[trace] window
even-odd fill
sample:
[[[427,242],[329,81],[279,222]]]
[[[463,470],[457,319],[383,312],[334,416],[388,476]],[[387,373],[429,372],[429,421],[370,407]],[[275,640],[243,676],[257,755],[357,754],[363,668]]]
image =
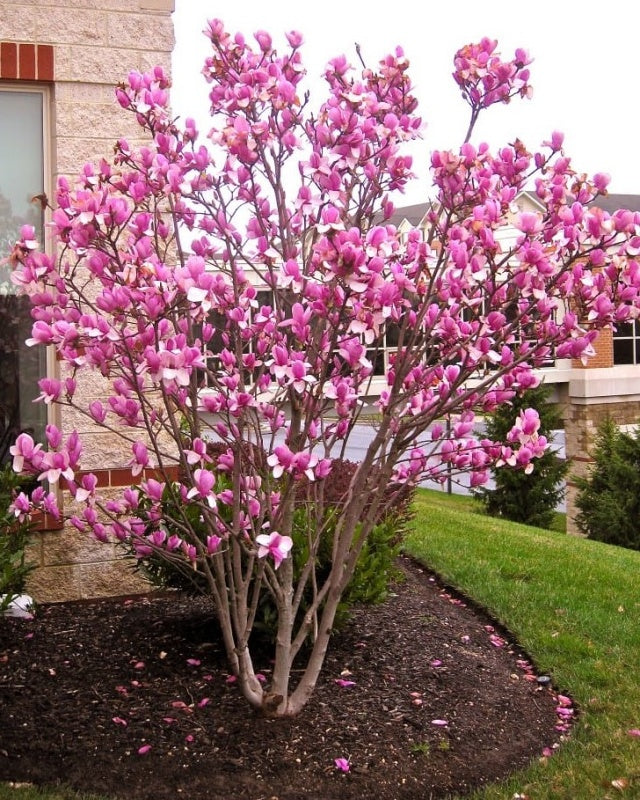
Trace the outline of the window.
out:
[[[367,349],[367,357],[373,365],[373,377],[385,377],[391,365],[391,357],[396,353],[399,339],[400,328],[397,323],[389,322],[386,326],[384,331],[377,341],[375,348]]]
[[[46,371],[46,352],[42,347],[28,348],[24,343],[31,331],[30,303],[28,297],[18,296],[10,279],[10,267],[5,260],[19,236],[21,225],[33,224],[42,242],[44,220],[41,205],[31,199],[45,191],[45,152],[46,90],[16,85],[0,87],[0,464],[9,460],[9,447],[20,432],[26,432],[39,440],[43,440],[46,421],[46,406],[33,402],[39,393],[37,381]]]
[[[613,335],[613,353],[614,365],[635,364],[640,364],[640,322],[637,320],[619,324]]]

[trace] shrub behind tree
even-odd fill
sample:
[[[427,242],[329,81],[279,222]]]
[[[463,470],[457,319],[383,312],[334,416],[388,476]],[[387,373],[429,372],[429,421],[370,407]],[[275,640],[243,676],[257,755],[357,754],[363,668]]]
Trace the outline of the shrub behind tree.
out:
[[[384,511],[376,522],[359,555],[353,576],[342,597],[334,623],[334,629],[348,618],[349,609],[356,603],[377,604],[387,599],[391,581],[401,575],[395,564],[413,512],[412,503],[416,488],[408,483],[400,484],[391,482],[382,489],[387,498]],[[307,495],[308,481],[303,481],[300,487],[300,499],[294,510],[294,523],[292,528],[294,576],[297,584],[309,558],[308,530],[312,528],[325,530],[315,554],[317,582],[324,582],[332,569],[334,529],[344,502],[344,492],[357,470],[358,464],[350,460],[336,459],[323,485],[324,502],[316,504]],[[196,594],[208,594],[209,589],[204,575],[180,558],[170,559],[151,548],[141,552],[129,538],[123,544],[126,554],[135,559],[135,568],[156,586]],[[255,630],[274,643],[277,632],[277,607],[265,586],[257,608]],[[164,494],[162,511],[168,535],[179,535],[181,529],[173,522],[181,517],[168,490]],[[184,509],[205,548],[208,533],[206,525],[199,521],[200,509],[197,503],[189,503]],[[214,471],[218,456],[224,456],[227,448],[221,443],[210,443],[206,449],[213,459]],[[307,590],[298,610],[301,619],[313,602],[311,591]],[[217,471],[216,483],[220,492],[224,483],[231,489],[231,483],[225,474]],[[265,461],[266,454],[254,454],[255,461]]]
[[[503,466],[493,470],[495,488],[480,487],[476,493],[489,514],[530,525],[545,528],[552,526],[556,508],[564,496],[564,481],[568,468],[567,462],[559,456],[557,450],[550,447],[536,462],[533,471],[513,470]],[[549,402],[550,387],[542,385],[528,390],[508,403],[503,404],[487,418],[486,430],[489,438],[498,441],[505,441],[520,413],[529,408],[537,410],[540,421],[538,434],[547,438],[551,446],[553,432],[562,426],[562,418],[556,406]]]
[[[599,426],[593,449],[594,464],[587,477],[574,476],[573,480],[578,488],[576,502],[579,512],[575,519],[579,529],[591,539],[638,550],[640,546],[640,432],[630,434],[620,431],[612,419],[608,418]]]
[[[32,527],[28,521],[17,519],[11,507],[17,493],[26,488],[25,481],[13,471],[10,465],[0,467],[0,618],[12,601],[24,591],[26,578],[33,567],[26,559],[26,550]],[[26,484],[33,484],[30,480]]]

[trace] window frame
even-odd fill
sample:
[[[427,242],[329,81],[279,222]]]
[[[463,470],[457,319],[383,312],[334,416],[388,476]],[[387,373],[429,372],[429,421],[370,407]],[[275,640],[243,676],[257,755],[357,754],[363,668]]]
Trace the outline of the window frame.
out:
[[[618,324],[617,328],[613,330],[612,339],[612,358],[613,366],[635,366],[640,365],[640,320],[636,319],[632,319]],[[631,360],[620,360],[616,358],[616,344],[621,342],[630,342],[632,350],[632,356]],[[626,328],[628,325],[631,329],[629,333],[620,330],[620,328]]]
[[[53,166],[52,137],[52,111],[53,93],[51,84],[33,81],[0,79],[0,93],[7,94],[33,94],[41,96],[42,126],[41,134],[42,150],[42,191],[47,198],[51,197],[53,182],[52,172]],[[43,361],[44,371],[43,377],[56,376],[59,370],[53,347],[48,347]],[[46,234],[47,226],[50,221],[50,208],[43,209],[40,245],[45,252],[51,252],[51,245]],[[60,411],[51,405],[47,405],[43,424],[60,423]]]

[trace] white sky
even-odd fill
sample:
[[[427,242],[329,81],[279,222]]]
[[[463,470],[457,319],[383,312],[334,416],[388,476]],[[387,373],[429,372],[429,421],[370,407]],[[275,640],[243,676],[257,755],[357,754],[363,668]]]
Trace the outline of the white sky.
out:
[[[211,0],[176,0],[173,107],[177,113],[203,121],[207,112],[206,84],[200,73],[209,43],[201,33],[208,18],[220,17],[229,31],[241,31],[248,40],[256,30],[268,30],[280,50],[286,46],[283,32],[297,29],[305,36],[302,54],[314,108],[325,98],[318,77],[329,58],[344,53],[354,65],[358,63],[353,43],[358,42],[369,66],[400,44],[411,61],[411,75],[420,103],[420,113],[427,126],[414,157],[414,170],[420,177],[408,189],[404,198],[395,198],[396,205],[421,202],[429,193],[427,170],[429,153],[435,149],[457,149],[466,131],[468,111],[451,76],[453,55],[459,47],[487,36],[498,39],[502,56],[511,58],[517,46],[527,49],[534,58],[532,69],[533,100],[514,100],[510,105],[490,108],[477,126],[473,141],[488,141],[494,148],[520,138],[532,151],[556,129],[565,132],[565,151],[579,172],[606,172],[612,176],[611,192],[640,194],[640,115],[638,93],[638,37],[633,0],[613,0],[596,6],[573,0],[535,0],[527,5],[509,0],[443,0],[393,4],[386,0],[239,0],[219,4]]]

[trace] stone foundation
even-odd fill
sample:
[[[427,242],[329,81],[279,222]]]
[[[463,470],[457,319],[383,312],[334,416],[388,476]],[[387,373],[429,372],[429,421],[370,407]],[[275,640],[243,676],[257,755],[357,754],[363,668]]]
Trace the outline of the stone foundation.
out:
[[[570,476],[586,477],[593,462],[591,455],[592,447],[599,426],[605,419],[610,418],[619,426],[636,424],[640,418],[640,403],[636,400],[619,400],[615,402],[606,402],[582,404],[570,402],[564,407],[566,454],[571,462],[566,494],[567,518],[567,534],[582,535],[573,519],[577,511],[575,504],[577,489]]]
[[[80,532],[70,524],[61,529],[44,530],[34,534],[28,553],[28,560],[37,567],[28,577],[27,590],[37,603],[45,603],[144,593],[150,589],[149,583],[133,570],[134,562],[125,556],[115,543],[101,543],[90,534]],[[66,514],[72,514],[77,510],[68,492],[63,492],[62,504]],[[121,489],[105,488],[100,492],[103,500],[116,495]]]
[[[63,530],[37,534],[29,552],[29,559],[38,565],[27,581],[26,591],[38,603],[46,603],[93,598],[139,594],[149,591],[150,585],[132,570],[132,562],[118,558],[112,546],[89,540],[89,536],[73,531]],[[81,545],[78,541],[77,536],[85,540]]]

